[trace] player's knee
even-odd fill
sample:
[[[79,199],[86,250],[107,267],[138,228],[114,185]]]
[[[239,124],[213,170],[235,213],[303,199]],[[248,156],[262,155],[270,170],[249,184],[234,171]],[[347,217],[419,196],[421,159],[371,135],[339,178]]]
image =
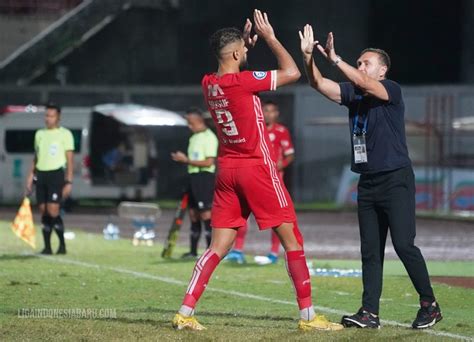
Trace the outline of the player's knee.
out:
[[[286,252],[291,251],[295,251],[302,250],[303,248],[302,244],[301,246],[297,241],[291,241],[283,244],[283,246]]]
[[[285,251],[289,251],[302,250],[303,248],[303,237],[300,231],[296,222],[295,222],[291,224],[291,234],[278,234]]]
[[[191,237],[194,239],[199,239],[201,235],[201,232],[199,231],[191,231]]]
[[[298,244],[303,248],[304,242],[303,236],[302,235],[299,229],[297,222],[294,222],[293,229],[294,234]]]
[[[219,242],[212,238],[209,248],[210,249],[216,253],[221,259],[227,255],[230,250],[232,246],[232,245],[223,244]]]
[[[199,214],[195,209],[191,208],[190,207],[189,214],[191,222],[197,222],[195,221],[199,222]]]
[[[204,224],[206,232],[206,234],[211,234],[212,232],[211,221],[209,218],[208,220],[204,220]]]
[[[212,241],[211,242],[209,249],[210,249],[219,256],[220,259],[222,259],[227,255],[230,250],[230,248],[223,248],[219,246],[213,246]]]
[[[202,212],[200,215],[201,220],[206,221],[211,220],[211,211],[209,210]]]
[[[43,226],[50,226],[51,224],[51,217],[49,215],[43,214],[41,218],[41,222]]]
[[[53,217],[51,219],[51,225],[54,229],[59,230],[64,230],[64,226],[62,218],[58,215],[59,216]]]

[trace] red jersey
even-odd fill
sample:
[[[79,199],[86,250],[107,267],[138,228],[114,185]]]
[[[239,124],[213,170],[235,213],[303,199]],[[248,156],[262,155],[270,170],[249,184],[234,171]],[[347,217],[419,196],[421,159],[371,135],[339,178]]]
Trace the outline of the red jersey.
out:
[[[246,71],[219,76],[215,73],[204,75],[202,82],[203,93],[210,112],[216,125],[219,141],[218,163],[220,167],[232,168],[267,164],[276,162],[276,158],[269,138],[258,93],[262,91],[275,90],[277,82],[277,71],[273,70],[268,72],[254,71]]]
[[[286,127],[278,123],[274,123],[271,128],[266,127],[268,128],[269,137],[276,155],[278,161],[282,161],[285,157],[289,155],[294,154],[294,149],[289,131]]]

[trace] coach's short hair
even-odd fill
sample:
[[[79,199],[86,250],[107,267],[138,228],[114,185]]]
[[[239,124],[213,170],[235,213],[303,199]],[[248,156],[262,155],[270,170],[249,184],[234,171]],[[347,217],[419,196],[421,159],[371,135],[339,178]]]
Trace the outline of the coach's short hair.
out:
[[[391,61],[390,57],[387,52],[381,49],[375,48],[367,48],[362,51],[360,55],[362,55],[367,52],[372,52],[378,54],[380,62],[384,65],[387,66],[387,74],[391,67]]]
[[[243,33],[238,29],[233,27],[224,28],[220,29],[211,35],[209,40],[212,51],[219,60],[221,57],[220,53],[223,48],[229,44],[239,41],[243,39]]]

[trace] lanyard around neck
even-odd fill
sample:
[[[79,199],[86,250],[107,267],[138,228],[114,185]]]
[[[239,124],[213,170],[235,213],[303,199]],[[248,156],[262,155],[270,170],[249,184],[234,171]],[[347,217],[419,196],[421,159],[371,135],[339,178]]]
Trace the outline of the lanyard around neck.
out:
[[[362,101],[359,101],[359,103],[357,109],[355,117],[354,115],[353,130],[353,135],[356,135],[362,133],[362,135],[365,135],[367,132],[368,119],[368,115],[366,114],[362,116],[362,120],[364,121],[362,131],[360,129],[358,125],[359,120],[359,116],[360,106]]]

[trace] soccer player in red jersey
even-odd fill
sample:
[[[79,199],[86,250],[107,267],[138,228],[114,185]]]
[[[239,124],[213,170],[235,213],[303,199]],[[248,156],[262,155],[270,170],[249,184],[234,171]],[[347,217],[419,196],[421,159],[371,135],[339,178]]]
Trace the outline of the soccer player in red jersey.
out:
[[[278,122],[280,113],[278,105],[272,101],[266,101],[263,105],[263,111],[270,140],[276,154],[277,160],[277,167],[280,172],[282,179],[284,175],[284,169],[288,167],[294,160],[294,148],[289,130],[283,125]]]
[[[277,39],[265,13],[255,10],[254,17],[256,35],[250,37],[252,23],[248,19],[243,32],[234,28],[225,28],[217,31],[211,36],[210,43],[219,63],[218,72],[203,76],[202,85],[205,99],[216,125],[220,142],[218,157],[218,170],[211,216],[212,236],[211,245],[197,261],[181,307],[172,322],[174,329],[204,330],[194,316],[194,309],[216,267],[232,246],[239,228],[246,224],[249,214],[253,212],[260,229],[272,228],[277,233],[284,248],[288,273],[293,283],[300,312],[299,328],[303,330],[338,330],[343,329],[342,325],[329,322],[324,316],[315,315],[311,297],[311,283],[303,248],[303,239],[298,229],[293,203],[278,172],[276,161],[266,127],[258,93],[262,91],[274,90],[278,87],[296,82],[300,78],[300,73],[293,59]],[[263,38],[277,59],[279,68],[271,71],[240,71],[246,63],[248,49],[256,43],[257,37]]]
[[[270,140],[277,159],[277,168],[282,179],[284,179],[284,169],[290,165],[294,159],[294,149],[289,130],[283,125],[277,122],[280,114],[278,105],[272,101],[266,101],[263,105],[263,112]],[[243,252],[248,226],[247,224],[238,230],[234,247],[224,259],[241,264],[245,263],[245,257]],[[277,264],[280,247],[280,241],[278,236],[272,229],[271,236],[271,246],[270,253],[265,256],[255,256],[255,262],[260,265]]]

